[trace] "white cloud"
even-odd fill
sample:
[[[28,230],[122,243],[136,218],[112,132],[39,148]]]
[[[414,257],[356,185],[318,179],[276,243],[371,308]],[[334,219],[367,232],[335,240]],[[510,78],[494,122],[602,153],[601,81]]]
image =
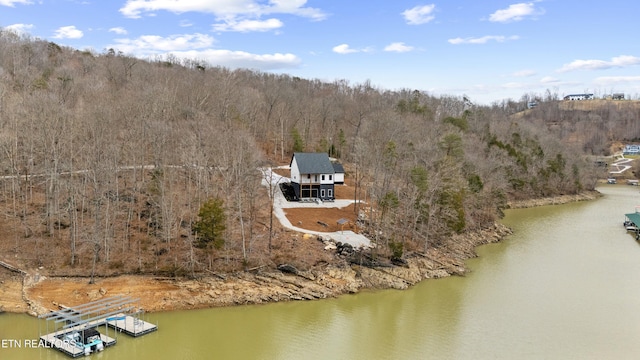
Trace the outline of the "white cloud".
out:
[[[601,60],[576,60],[568,64],[563,65],[557,72],[567,72],[577,70],[601,70],[613,68],[618,68],[631,66],[640,64],[640,58],[626,55],[615,57],[609,61]]]
[[[57,29],[53,37],[59,39],[78,39],[83,37],[83,32],[75,27],[76,26],[65,26]]]
[[[386,46],[383,51],[394,52],[401,52],[399,53],[405,52],[409,52],[414,50],[414,47],[410,46],[407,45],[402,42],[396,42]]]
[[[314,20],[323,20],[327,16],[322,10],[305,6],[307,0],[270,0],[266,5],[264,1],[254,0],[127,0],[123,7],[118,10],[125,16],[131,18],[138,18],[145,14],[152,14],[158,11],[167,11],[175,13],[193,12],[210,13],[215,15],[220,19],[234,19],[238,17],[251,18],[258,18],[261,16],[271,14],[290,14],[310,18]]]
[[[236,51],[208,49],[209,50],[197,51],[195,50],[170,53],[180,58],[197,59],[202,59],[214,66],[219,66],[231,68],[242,68],[257,69],[263,71],[282,69],[296,68],[301,64],[301,60],[296,55],[288,53],[284,54],[280,53],[268,54],[254,54],[242,51]]]
[[[534,3],[530,2],[528,3],[521,3],[509,5],[509,7],[505,9],[498,10],[489,16],[489,21],[494,22],[502,22],[504,23],[518,21],[524,20],[523,19],[528,16],[535,16],[544,13],[544,10],[539,10],[535,8]]]
[[[528,69],[519,71],[513,73],[512,76],[517,77],[528,77],[536,75],[536,72],[533,70]]]
[[[215,0],[211,1],[197,0],[127,0],[123,7],[118,10],[125,16],[131,18],[139,18],[145,13],[151,15],[158,11],[167,11],[179,14],[187,12],[193,12],[212,13],[221,17],[259,11],[259,5],[251,0]]]
[[[510,40],[515,40],[519,39],[519,36],[508,36],[510,37],[502,36],[498,36],[488,35],[483,37],[475,38],[459,38],[449,39],[448,42],[455,45],[462,44],[484,44],[490,41],[503,42]]]
[[[6,26],[5,29],[9,30],[17,34],[26,34],[35,26],[32,24],[11,24],[13,25]]]
[[[602,85],[609,84],[632,83],[640,83],[640,76],[609,76],[607,77],[599,77],[594,80],[595,83]]]
[[[550,76],[546,76],[540,79],[540,83],[547,84],[551,83],[555,83],[560,82],[560,80],[556,78]]]
[[[336,46],[332,49],[335,53],[344,54],[354,53],[359,52],[358,50],[350,48],[351,47],[347,44],[342,44],[337,46]]]
[[[265,20],[247,20],[237,21],[231,20],[225,23],[221,24],[214,24],[212,28],[216,31],[225,31],[248,32],[252,32],[256,31],[260,32],[264,32],[280,28],[284,25],[280,20],[273,18]]]
[[[411,25],[418,25],[430,22],[436,17],[433,13],[435,9],[435,4],[428,4],[430,5],[417,6],[413,8],[404,11],[402,14],[404,17],[406,22]]]
[[[113,48],[127,54],[142,55],[146,55],[159,54],[167,52],[182,51],[197,49],[201,49],[209,47],[214,43],[214,38],[208,35],[196,33],[194,34],[186,34],[172,35],[167,37],[163,37],[155,35],[147,35],[141,36],[135,39],[116,39],[116,44],[107,46],[109,48]]]
[[[264,71],[299,67],[301,60],[296,55],[288,53],[260,54],[254,54],[242,51],[235,51],[210,48],[215,41],[213,37],[205,34],[194,33],[196,34],[181,34],[164,37],[152,35],[141,36],[135,39],[117,39],[115,44],[109,45],[105,48],[112,48],[123,53],[141,58],[161,58],[170,56],[182,59],[203,60],[214,66],[221,66],[231,68],[250,68]]]
[[[16,3],[17,4],[31,4],[32,2],[28,0],[0,0],[0,5],[11,7],[14,7]]]
[[[121,27],[113,27],[108,30],[109,32],[113,32],[120,35],[124,35],[127,34],[127,30]]]

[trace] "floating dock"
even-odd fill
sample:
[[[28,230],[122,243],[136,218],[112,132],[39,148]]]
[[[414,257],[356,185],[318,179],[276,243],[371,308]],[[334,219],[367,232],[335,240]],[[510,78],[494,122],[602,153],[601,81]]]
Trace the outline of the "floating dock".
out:
[[[115,345],[117,340],[109,335],[109,328],[114,329],[114,335],[121,332],[133,337],[138,337],[157,330],[158,326],[140,319],[143,310],[130,305],[137,300],[122,296],[113,296],[73,307],[61,306],[62,310],[51,312],[38,317],[46,320],[46,334],[40,336],[40,340],[48,347],[56,349],[74,358],[103,350],[107,347]],[[105,333],[98,331],[102,326]],[[50,328],[54,329],[50,333]]]
[[[106,320],[106,324],[110,327],[114,329],[119,332],[123,332],[128,335],[134,337],[138,337],[149,333],[157,330],[157,325],[144,321],[136,317],[128,315],[120,314],[119,316],[108,318]]]
[[[640,210],[637,206],[636,208],[636,212],[634,213],[625,214],[625,218],[624,225],[627,231],[631,231],[635,233],[636,240],[640,240],[640,214],[639,210]]]

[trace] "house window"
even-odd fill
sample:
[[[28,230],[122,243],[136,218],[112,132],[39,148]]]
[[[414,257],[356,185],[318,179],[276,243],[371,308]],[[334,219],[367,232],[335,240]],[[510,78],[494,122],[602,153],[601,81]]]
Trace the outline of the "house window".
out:
[[[322,175],[321,178],[323,182],[325,179],[325,175]]]
[[[332,175],[329,175],[329,181],[330,181],[334,180],[332,179]]]
[[[328,189],[328,197],[331,198],[333,197],[333,191],[332,189]]]
[[[318,175],[316,175],[318,174],[314,175],[314,181],[317,182],[318,180]]]
[[[321,189],[321,198],[325,198],[325,189]]]
[[[310,179],[310,174],[307,174],[307,179]]]

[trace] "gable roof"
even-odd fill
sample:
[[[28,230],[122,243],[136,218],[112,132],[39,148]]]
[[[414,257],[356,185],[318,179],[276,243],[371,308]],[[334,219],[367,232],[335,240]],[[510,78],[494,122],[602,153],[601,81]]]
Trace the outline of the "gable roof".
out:
[[[345,171],[343,165],[339,163],[335,162],[333,162],[332,164],[335,173],[344,173]]]
[[[293,154],[291,164],[295,158],[300,174],[334,174],[335,171],[328,157],[327,153],[305,153],[297,152]]]

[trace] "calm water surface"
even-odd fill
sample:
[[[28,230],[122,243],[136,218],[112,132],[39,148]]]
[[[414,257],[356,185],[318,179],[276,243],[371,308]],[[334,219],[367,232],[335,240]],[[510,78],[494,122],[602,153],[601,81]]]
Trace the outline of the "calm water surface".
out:
[[[640,244],[622,228],[624,213],[633,212],[636,205],[640,205],[640,193],[636,187],[612,186],[599,188],[606,196],[596,201],[509,211],[504,222],[516,232],[502,243],[479,248],[479,257],[468,262],[473,272],[467,276],[427,281],[407,291],[389,291],[371,292],[328,300],[164,313],[148,315],[147,320],[158,323],[159,331],[137,339],[118,334],[117,345],[91,357],[98,359],[634,359],[640,358]],[[44,349],[8,348],[7,340],[37,339],[40,325],[37,320],[25,315],[1,314],[0,322],[0,359],[68,359],[64,354]]]

